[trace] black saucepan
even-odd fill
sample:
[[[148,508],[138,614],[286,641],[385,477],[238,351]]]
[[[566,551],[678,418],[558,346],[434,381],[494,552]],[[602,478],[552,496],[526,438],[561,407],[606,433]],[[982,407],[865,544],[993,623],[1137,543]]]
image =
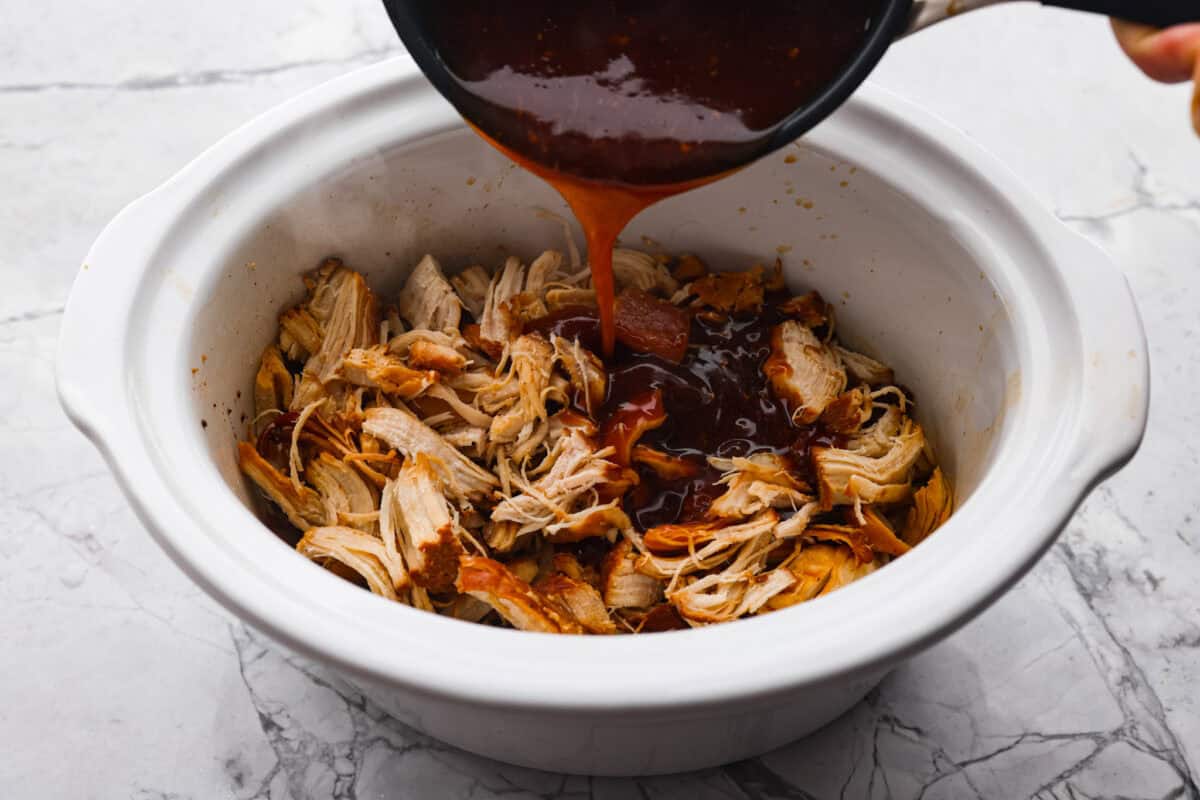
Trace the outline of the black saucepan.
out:
[[[872,29],[854,56],[837,77],[805,105],[765,132],[752,150],[747,151],[747,161],[753,160],[792,142],[837,109],[869,75],[893,41],[947,18],[1011,0],[883,0],[883,7]],[[462,87],[450,73],[422,23],[421,5],[430,0],[383,0],[392,22],[412,57],[435,87],[468,119],[470,104],[462,94]],[[1042,0],[1044,5],[1108,15],[1159,27],[1200,20],[1200,0]]]

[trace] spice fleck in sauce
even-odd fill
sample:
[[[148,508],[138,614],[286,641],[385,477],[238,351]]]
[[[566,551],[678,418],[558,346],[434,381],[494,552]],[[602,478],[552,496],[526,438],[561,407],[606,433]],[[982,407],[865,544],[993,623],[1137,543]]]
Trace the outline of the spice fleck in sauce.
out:
[[[610,355],[615,341],[611,250],[619,233],[638,212],[659,200],[710,181],[764,153],[771,134],[783,120],[815,99],[854,57],[881,11],[880,0],[757,0],[751,3],[634,2],[630,0],[584,3],[542,0],[515,3],[425,0],[415,10],[456,84],[447,95],[480,133],[511,158],[551,182],[570,204],[585,232],[601,318],[603,352]]]

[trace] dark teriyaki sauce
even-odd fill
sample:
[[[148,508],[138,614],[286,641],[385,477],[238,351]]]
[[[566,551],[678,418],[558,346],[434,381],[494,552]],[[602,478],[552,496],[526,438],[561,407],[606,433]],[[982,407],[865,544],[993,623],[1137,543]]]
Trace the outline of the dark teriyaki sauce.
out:
[[[455,79],[449,96],[469,120],[501,146],[548,169],[586,179],[630,185],[674,184],[722,172],[760,156],[765,140],[784,118],[813,101],[853,59],[880,15],[881,0],[758,0],[742,4],[621,0],[581,3],[546,0],[500,3],[490,0],[424,1],[410,5],[423,21],[438,56]]]
[[[638,443],[692,462],[698,471],[689,478],[664,479],[650,467],[634,463],[640,482],[625,497],[625,510],[639,530],[670,523],[694,521],[703,518],[712,502],[726,490],[718,481],[722,473],[708,464],[708,456],[731,458],[767,451],[787,457],[793,470],[804,480],[813,481],[809,452],[812,446],[842,446],[845,439],[819,425],[795,425],[784,402],[775,397],[761,369],[771,350],[771,330],[785,318],[774,308],[791,295],[769,292],[762,311],[712,319],[693,317],[688,353],[679,365],[653,355],[634,353],[618,343],[612,359],[606,359],[608,386],[606,398],[596,417],[602,429],[615,414],[644,402],[648,393],[659,390],[666,415],[664,424],[643,434]],[[577,339],[589,349],[600,342],[599,322],[593,309],[566,309],[538,321],[527,329]]]

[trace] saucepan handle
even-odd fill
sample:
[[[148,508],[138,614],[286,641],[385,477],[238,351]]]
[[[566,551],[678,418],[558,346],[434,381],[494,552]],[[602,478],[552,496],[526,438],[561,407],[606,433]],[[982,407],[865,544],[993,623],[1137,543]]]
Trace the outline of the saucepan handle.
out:
[[[1054,6],[1106,15],[1157,27],[1166,27],[1182,23],[1200,21],[1200,4],[1194,0],[1043,0],[1044,5]]]
[[[1200,21],[1200,3],[1195,0],[1041,0],[1044,5],[1102,14],[1157,27],[1165,27],[1181,23]],[[1002,3],[1008,3],[1012,0],[913,0],[907,27],[900,35],[904,36],[951,17],[967,12]]]

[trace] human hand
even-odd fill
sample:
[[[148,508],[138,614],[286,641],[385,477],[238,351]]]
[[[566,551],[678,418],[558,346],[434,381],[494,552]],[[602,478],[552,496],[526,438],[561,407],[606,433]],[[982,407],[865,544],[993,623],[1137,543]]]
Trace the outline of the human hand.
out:
[[[1192,79],[1196,82],[1191,108],[1191,117],[1194,128],[1200,134],[1200,23],[1191,23],[1160,29],[1113,18],[1112,26],[1121,48],[1142,71],[1154,80],[1171,83],[1180,82]]]

